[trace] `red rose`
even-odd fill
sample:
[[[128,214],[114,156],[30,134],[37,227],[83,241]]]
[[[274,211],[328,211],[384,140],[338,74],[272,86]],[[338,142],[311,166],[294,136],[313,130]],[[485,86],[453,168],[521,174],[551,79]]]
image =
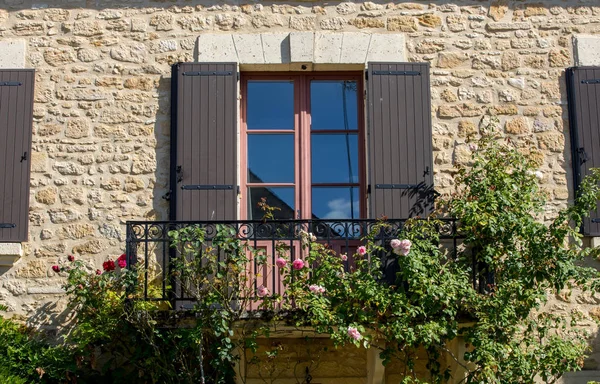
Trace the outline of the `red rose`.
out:
[[[115,270],[115,262],[111,260],[109,260],[103,263],[103,267],[104,271],[108,272],[111,271]]]
[[[72,262],[75,260],[75,257],[72,255],[68,255],[68,259],[71,263]]]
[[[60,271],[60,267],[58,265],[54,265],[53,267],[52,265],[52,270],[57,273],[61,272]]]

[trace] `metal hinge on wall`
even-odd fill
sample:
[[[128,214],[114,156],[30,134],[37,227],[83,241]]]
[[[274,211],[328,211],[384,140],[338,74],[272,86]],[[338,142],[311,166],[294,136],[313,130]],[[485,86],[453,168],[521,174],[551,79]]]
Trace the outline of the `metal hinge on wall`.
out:
[[[16,228],[16,224],[12,223],[0,223],[0,229],[5,229]]]

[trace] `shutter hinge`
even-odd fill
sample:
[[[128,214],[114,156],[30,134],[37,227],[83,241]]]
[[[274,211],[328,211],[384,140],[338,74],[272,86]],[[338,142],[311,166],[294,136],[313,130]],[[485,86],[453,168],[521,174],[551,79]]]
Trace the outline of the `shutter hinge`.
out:
[[[368,71],[365,71],[364,76],[366,81],[367,79],[368,81]]]
[[[581,83],[584,84],[598,84],[600,83],[600,79],[584,79],[586,80],[581,80]]]
[[[422,185],[420,184],[376,184],[375,188],[378,189],[418,189],[422,187]]]
[[[229,76],[233,75],[233,71],[187,71],[189,72],[184,72],[183,71],[182,76]]]
[[[21,82],[15,81],[1,81],[0,84],[0,86],[21,86],[22,84]]]
[[[12,228],[16,228],[16,224],[12,223],[0,223],[0,229],[3,228],[7,229]]]
[[[370,183],[367,187],[367,194],[371,194],[371,186]]]
[[[183,179],[182,170],[182,166],[180,165],[176,167],[177,183],[181,182]]]
[[[162,196],[162,199],[169,201],[171,198],[171,193],[172,191],[170,190]]]
[[[588,158],[584,148],[583,147],[579,147],[577,151],[580,165],[581,165],[587,162]]]
[[[24,152],[24,153],[21,158],[20,161],[21,162],[26,161],[27,159],[27,152]]]
[[[373,75],[395,75],[414,76],[420,76],[422,72],[418,71],[373,71]]]
[[[233,189],[233,185],[183,185],[180,189],[187,190],[231,190]]]

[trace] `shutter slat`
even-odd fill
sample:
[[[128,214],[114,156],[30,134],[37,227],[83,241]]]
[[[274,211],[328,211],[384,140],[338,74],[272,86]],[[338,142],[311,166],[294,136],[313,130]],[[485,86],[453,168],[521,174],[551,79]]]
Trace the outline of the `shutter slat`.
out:
[[[429,88],[429,65],[418,63],[369,63],[368,85],[369,141],[369,182],[371,186],[370,216],[374,218],[385,216],[397,218],[404,218],[427,215],[433,209],[433,179],[431,143],[431,112]]]
[[[236,63],[181,63],[173,66],[174,93],[178,96],[173,101],[173,113],[177,113],[176,122],[172,127],[172,131],[176,131],[176,142],[172,143],[172,158],[176,161],[171,166],[171,219],[188,221],[197,220],[229,220],[236,219],[237,207],[237,155],[237,117],[237,67]],[[177,166],[181,166],[182,173],[177,175]]]
[[[28,217],[29,203],[32,118],[33,102],[34,70],[0,70],[0,135],[3,139],[0,142],[0,207],[0,242],[17,242],[26,241],[28,237]]]

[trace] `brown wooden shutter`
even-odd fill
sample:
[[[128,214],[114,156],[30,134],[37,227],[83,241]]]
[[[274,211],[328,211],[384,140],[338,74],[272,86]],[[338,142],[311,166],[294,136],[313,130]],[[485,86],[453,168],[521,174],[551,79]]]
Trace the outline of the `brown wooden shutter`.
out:
[[[32,119],[34,83],[35,71],[31,70],[0,70],[0,242],[16,242],[27,241],[28,235],[28,222],[30,174]]]
[[[373,219],[383,216],[393,218],[404,218],[426,215],[432,211],[434,194],[433,187],[431,113],[429,79],[429,65],[425,63],[368,63],[367,87],[368,91],[368,115],[370,215]]]
[[[600,67],[576,67],[567,69],[568,100],[571,137],[574,183],[576,190],[582,179],[588,174],[590,169],[600,167]],[[594,236],[600,235],[600,210],[597,206],[595,211],[591,212],[590,218],[585,219],[582,230],[584,234]]]
[[[171,185],[171,219],[188,221],[197,220],[236,220],[237,211],[237,63],[180,63],[174,65],[172,70]]]

